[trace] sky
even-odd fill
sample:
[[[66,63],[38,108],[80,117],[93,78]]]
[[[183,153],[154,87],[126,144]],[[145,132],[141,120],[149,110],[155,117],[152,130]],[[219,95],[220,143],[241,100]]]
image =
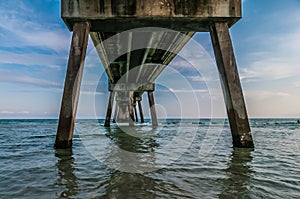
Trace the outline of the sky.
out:
[[[71,34],[60,17],[60,0],[0,0],[0,118],[58,118],[59,114],[71,38]],[[247,108],[249,117],[254,118],[300,118],[300,24],[300,0],[244,0],[243,5],[243,18],[230,29]],[[167,118],[182,117],[186,118],[203,117],[226,117],[226,109],[224,103],[209,33],[197,33],[187,45],[172,62],[156,81],[155,99],[159,118]],[[108,99],[107,79],[91,40],[89,42],[77,118],[104,118]],[[143,102],[146,118],[149,114],[147,98],[144,94]]]

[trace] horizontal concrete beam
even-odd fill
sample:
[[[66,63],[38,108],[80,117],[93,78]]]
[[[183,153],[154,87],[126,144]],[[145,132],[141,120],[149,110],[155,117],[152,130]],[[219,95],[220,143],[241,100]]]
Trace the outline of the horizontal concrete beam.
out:
[[[209,24],[213,21],[226,21],[230,26],[232,25],[241,18],[241,0],[191,0],[187,1],[175,0],[116,0],[113,4],[111,0],[86,0],[82,1],[74,0],[61,0],[61,15],[69,29],[72,30],[73,23],[77,21],[89,21],[91,25],[91,31],[102,32],[118,32],[135,28],[146,27],[160,27],[167,28],[179,31],[194,31],[198,32],[205,31],[209,31]]]
[[[142,84],[143,85],[136,83],[123,83],[113,84],[109,83],[108,88],[109,91],[133,91],[137,92],[150,91],[154,91],[155,89],[155,85],[154,83]]]

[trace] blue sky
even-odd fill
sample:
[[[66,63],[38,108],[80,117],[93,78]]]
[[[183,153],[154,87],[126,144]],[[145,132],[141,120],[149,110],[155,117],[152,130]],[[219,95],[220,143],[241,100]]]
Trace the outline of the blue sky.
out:
[[[57,118],[59,113],[71,35],[60,17],[60,0],[12,0],[8,1],[0,0],[0,118]],[[244,0],[243,5],[243,18],[231,28],[231,33],[248,111],[250,117],[295,117],[300,118],[300,53],[300,0]],[[191,53],[189,46],[182,50],[179,57],[173,61],[169,68],[158,80],[158,86],[155,94],[159,117],[198,117],[198,111],[201,117],[226,117],[226,113],[213,56],[209,33],[197,33],[189,45],[201,45],[202,54]],[[103,69],[95,53],[92,42],[89,42],[88,51],[78,112],[78,117],[84,118],[93,116],[104,117],[107,100],[106,78],[103,73]],[[90,89],[91,78],[96,80],[100,77],[100,83]],[[144,108],[147,116],[147,100],[145,95]],[[190,63],[184,61],[187,57]],[[195,106],[200,108],[195,112]],[[193,89],[194,93],[188,92]]]

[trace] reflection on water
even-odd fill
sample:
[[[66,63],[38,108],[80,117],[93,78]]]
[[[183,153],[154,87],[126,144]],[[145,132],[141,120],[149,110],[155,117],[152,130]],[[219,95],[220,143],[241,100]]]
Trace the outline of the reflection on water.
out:
[[[160,146],[156,143],[155,136],[156,132],[155,129],[151,130],[146,133],[141,131],[143,130],[142,129],[129,127],[124,127],[120,128],[116,127],[117,128],[109,128],[107,133],[106,136],[112,140],[118,147],[124,150],[136,153],[146,153],[154,151],[154,147]]]
[[[180,190],[174,182],[166,181],[160,177],[155,177],[148,173],[138,172],[141,167],[148,167],[155,164],[155,157],[152,152],[156,150],[159,145],[156,141],[154,132],[149,131],[149,134],[141,137],[133,136],[132,132],[128,134],[124,132],[123,126],[122,129],[118,128],[111,128],[107,129],[106,138],[110,140],[109,144],[114,145],[121,150],[106,150],[107,157],[102,161],[113,163],[117,166],[117,169],[104,169],[100,162],[96,161],[90,161],[85,165],[95,170],[89,171],[82,168],[75,160],[73,156],[72,150],[56,150],[55,155],[58,159],[57,166],[59,179],[57,183],[59,186],[64,188],[64,190],[61,194],[62,197],[73,198],[87,197],[78,192],[83,192],[82,188],[87,189],[94,193],[90,198],[143,198],[149,199],[168,196],[170,192],[181,197],[185,196],[180,194]],[[138,155],[136,156],[125,156],[122,150],[129,151]],[[129,171],[137,171],[137,172],[123,172],[118,169],[122,168],[124,171],[125,166]],[[100,144],[99,142],[98,148],[102,149],[107,147]],[[91,172],[94,177],[87,178],[90,174]],[[87,173],[79,173],[81,169]],[[85,177],[79,178],[80,174]],[[93,187],[88,189],[87,185]],[[99,180],[98,175],[103,179]],[[95,167],[98,162],[99,166]],[[125,132],[129,132],[127,128]],[[84,182],[88,179],[88,183]]]
[[[253,149],[246,149],[234,148],[232,152],[230,163],[229,162],[229,167],[225,170],[229,178],[224,180],[224,187],[225,187],[221,194],[218,196],[221,198],[250,198],[249,191],[249,185],[251,176],[253,172],[249,164],[252,160],[251,152],[253,152]]]
[[[156,129],[148,131],[146,134],[139,128],[121,127],[123,128],[112,128],[108,129],[107,137],[114,143],[110,143],[117,146],[118,150],[112,150],[109,155],[109,161],[118,164],[119,170],[126,170],[130,172],[123,172],[116,170],[112,170],[110,174],[110,179],[105,183],[106,189],[105,195],[100,198],[147,198],[151,199],[159,197],[166,197],[168,192],[174,190],[174,196],[178,188],[174,183],[165,181],[163,179],[155,178],[149,173],[137,172],[148,169],[153,169],[156,163],[155,151],[159,146],[156,140]],[[130,152],[125,155],[124,151]]]
[[[74,159],[72,149],[56,149],[55,151],[55,155],[58,159],[56,166],[57,166],[59,179],[57,181],[57,185],[64,188],[64,190],[61,194],[62,197],[73,197],[77,195],[79,191],[78,187],[77,178],[74,174],[75,169],[74,164]]]
[[[101,197],[104,198],[155,198],[155,187],[157,183],[155,180],[142,174],[130,173],[126,173],[117,171],[113,171],[111,174],[110,180],[105,183],[106,189],[105,194]]]
[[[292,120],[256,120],[252,121],[255,142],[256,146],[255,151],[244,149],[233,149],[229,126],[218,137],[212,136],[207,140],[210,144],[213,140],[218,139],[217,144],[204,156],[199,157],[199,150],[204,138],[207,125],[204,121],[191,145],[179,159],[165,168],[149,172],[131,173],[123,172],[117,169],[126,167],[132,171],[141,171],[148,166],[155,168],[161,159],[171,153],[165,153],[165,147],[177,136],[178,120],[169,120],[161,125],[165,128],[160,131],[151,131],[149,126],[136,126],[135,130],[124,133],[121,129],[114,126],[110,128],[98,128],[99,124],[92,121],[79,121],[77,126],[81,126],[91,146],[101,154],[100,159],[90,152],[84,142],[84,137],[75,133],[73,144],[73,150],[54,150],[53,145],[57,122],[49,120],[19,121],[0,121],[0,198],[20,198],[24,199],[59,198],[196,198],[300,198],[300,169],[299,136],[299,125]],[[185,120],[181,133],[185,136],[192,130],[193,124],[197,125],[199,120]],[[137,156],[123,156],[123,151],[138,154]],[[180,152],[177,141],[171,151]],[[118,168],[114,169],[106,164],[111,161]],[[218,128],[220,124],[214,123],[211,128]]]
[[[153,165],[155,161],[155,158],[153,154],[154,148],[157,144],[152,136],[148,135],[146,138],[140,135],[138,135],[136,129],[129,127],[122,127],[122,129],[118,128],[109,128],[106,135],[112,142],[111,144],[115,145],[114,149],[110,153],[106,160],[112,163],[117,164],[119,170],[133,171],[129,173],[113,170],[110,175],[110,179],[106,183],[106,193],[101,197],[106,198],[155,198],[155,192],[154,192],[156,181],[152,178],[146,176],[142,174],[136,173],[140,167],[146,166]],[[149,132],[150,135],[154,132]]]
[[[155,135],[153,131],[147,132],[150,134],[146,135],[147,134],[142,135],[141,129],[128,127],[122,127],[122,129],[118,128],[109,129],[109,131],[106,135],[110,140],[111,149],[104,160],[106,164],[121,171],[135,173],[142,173],[142,172],[155,170],[156,159],[155,154],[155,149],[158,145],[155,140]]]
[[[86,131],[82,131],[86,136],[88,142],[84,143],[85,137],[75,140],[73,150],[77,152],[73,155],[72,150],[56,150],[55,155],[57,159],[57,180],[56,184],[59,188],[58,196],[69,198],[186,198],[259,198],[264,196],[271,198],[281,198],[283,190],[287,196],[299,196],[299,168],[300,164],[296,157],[300,154],[287,150],[291,143],[288,133],[277,134],[268,132],[257,134],[255,151],[248,149],[231,148],[230,132],[227,128],[227,134],[221,134],[218,142],[206,157],[201,159],[198,152],[203,138],[202,131],[200,130],[192,145],[177,161],[165,168],[148,172],[142,172],[144,168],[155,168],[159,159],[157,151],[163,148],[176,135],[170,123],[166,132],[145,131],[144,127],[136,127],[132,129],[114,127],[95,130],[89,123],[83,126]],[[99,152],[100,156],[95,156],[87,150],[87,143]],[[285,140],[285,147],[273,145],[277,140]],[[273,158],[275,156],[280,157],[279,161]],[[262,141],[266,136],[269,140]],[[190,131],[188,125],[185,130]],[[109,165],[114,165],[115,170]],[[276,153],[273,152],[276,147]]]

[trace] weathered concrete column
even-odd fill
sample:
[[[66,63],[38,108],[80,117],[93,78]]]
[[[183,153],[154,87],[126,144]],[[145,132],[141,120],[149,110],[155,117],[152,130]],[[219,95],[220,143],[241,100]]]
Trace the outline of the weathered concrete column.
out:
[[[157,114],[156,116],[155,104],[154,100],[153,91],[148,91],[148,98],[150,109],[152,122],[152,126],[156,127],[157,125],[158,127]]]
[[[230,36],[228,24],[225,22],[216,22],[210,25],[210,32],[217,64],[223,92],[224,99],[226,104],[227,112],[230,124],[232,134],[233,142],[234,147],[253,148],[254,144],[252,139],[250,127],[249,123],[244,99],[241,85],[238,72],[235,58]]]
[[[134,115],[133,108],[131,104],[128,105],[128,109],[129,117],[128,118],[129,126],[134,126]]]
[[[114,114],[113,123],[116,123],[116,120],[118,112],[119,107],[117,101],[116,102],[115,110]]]
[[[116,122],[120,123],[127,122],[128,120],[128,104],[124,102],[119,102],[118,108],[118,112],[116,118]]]
[[[128,116],[129,122],[129,126],[134,126],[134,99],[132,98],[134,98],[133,94],[134,96],[133,92],[129,92],[129,96],[128,107],[129,118]]]
[[[138,122],[138,116],[136,106],[136,102],[135,100],[133,105],[134,105],[135,121]]]
[[[143,110],[142,107],[141,102],[139,99],[138,104],[140,116],[141,120],[140,118],[141,122],[141,123],[145,123],[144,122]]]
[[[79,96],[82,77],[84,62],[86,54],[86,50],[87,46],[90,27],[89,23],[85,22],[77,22],[79,23],[74,23],[72,40],[69,57],[68,63],[68,67],[65,80],[64,91],[62,99],[61,109],[60,114],[58,128],[56,137],[55,148],[67,148],[71,147],[74,127],[74,123],[76,118],[76,114]]]
[[[110,93],[108,104],[106,116],[105,122],[104,126],[107,127],[111,126],[110,125],[110,121],[112,112],[113,103],[114,99],[114,93],[112,90]]]

